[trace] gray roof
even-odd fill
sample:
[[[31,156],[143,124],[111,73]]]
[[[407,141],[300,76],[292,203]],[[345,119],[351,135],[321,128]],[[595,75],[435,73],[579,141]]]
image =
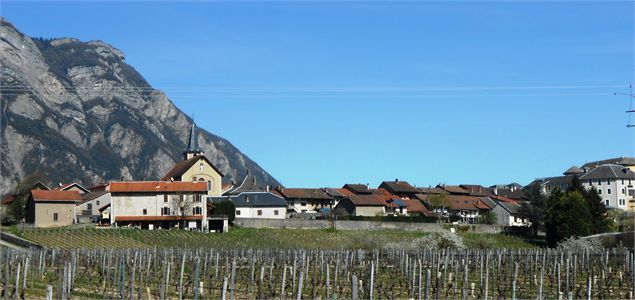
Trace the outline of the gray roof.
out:
[[[404,181],[385,181],[380,184],[379,188],[384,188],[394,193],[410,193],[415,194],[420,192],[420,191],[409,184],[408,182]]]
[[[585,163],[582,167],[583,168],[589,169],[594,168],[601,165],[610,164],[615,164],[625,166],[635,166],[635,157],[619,157],[617,158],[608,159],[590,162]]]
[[[238,195],[244,192],[260,192],[265,190],[263,187],[258,185],[256,178],[248,172],[240,183],[239,185],[233,187],[227,191],[222,194],[226,196],[229,195]]]
[[[367,185],[363,184],[346,184],[342,187],[346,189],[347,189],[356,194],[372,194],[372,190],[369,189]]]
[[[496,202],[490,198],[488,197],[479,197],[481,201],[491,208],[494,208],[496,206]]]
[[[512,214],[522,214],[522,209],[521,211],[522,206],[514,203],[499,201],[498,204],[506,210]]]
[[[607,179],[635,179],[635,173],[626,167],[620,165],[612,164],[608,164],[599,166],[580,176],[581,180]]]
[[[563,176],[550,177],[542,179],[541,178],[542,183],[549,185],[569,184],[571,184],[575,176],[573,175],[567,175]]]
[[[234,203],[236,207],[287,207],[287,202],[283,198],[270,192],[243,192],[238,195],[234,196],[208,197],[208,201],[217,202],[226,200],[230,200]]]
[[[574,165],[568,169],[562,174],[566,175],[575,174],[581,174],[585,172],[580,168]]]
[[[99,191],[88,193],[83,194],[82,197],[83,200],[76,205],[79,205],[94,200],[106,194],[108,194],[111,192],[104,190],[100,190],[102,191]]]
[[[201,152],[198,146],[198,143],[196,137],[195,130],[196,126],[193,122],[192,124],[188,141],[187,149],[185,151],[186,153],[191,152]]]

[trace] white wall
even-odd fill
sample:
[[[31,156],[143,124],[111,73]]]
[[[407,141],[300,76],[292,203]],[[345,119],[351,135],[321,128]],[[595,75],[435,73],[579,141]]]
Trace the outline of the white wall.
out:
[[[612,208],[628,209],[630,201],[634,200],[633,195],[629,196],[629,190],[635,193],[634,181],[630,180],[630,185],[628,179],[611,179],[609,184],[607,179],[602,179],[601,184],[596,180],[592,180],[590,185],[588,180],[581,180],[582,184],[585,188],[590,189],[592,185],[598,192],[604,203],[606,203],[607,199],[609,204],[606,206]],[[612,194],[607,194],[610,188]],[[625,199],[620,205],[620,199]],[[621,193],[623,189],[625,193]]]
[[[81,215],[83,210],[85,210],[88,208],[88,204],[92,204],[91,215],[99,215],[100,213],[98,209],[103,207],[111,202],[111,197],[110,193],[106,193],[94,199],[81,204],[77,205],[76,209],[76,213],[77,215]],[[99,202],[99,204],[96,203]]]
[[[112,193],[111,216],[111,225],[115,222],[116,217],[123,216],[143,216],[143,209],[147,210],[147,216],[161,216],[161,209],[167,206],[170,210],[170,215],[180,215],[174,204],[178,196],[179,195],[168,195],[168,202],[164,202],[164,194],[136,193]],[[202,194],[200,202],[193,202],[186,215],[192,215],[192,207],[201,207],[204,224],[206,227],[207,212],[205,198],[204,194]],[[183,196],[190,200],[188,201],[193,201],[194,195],[189,194]]]
[[[236,207],[236,218],[250,218],[271,219],[286,219],[286,207]],[[259,216],[258,214],[259,209],[263,213]],[[278,215],[275,214],[275,211],[278,211]]]

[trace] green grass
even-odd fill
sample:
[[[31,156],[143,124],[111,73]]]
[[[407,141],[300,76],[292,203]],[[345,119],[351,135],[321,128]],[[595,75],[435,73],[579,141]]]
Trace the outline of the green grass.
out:
[[[18,235],[46,247],[67,249],[78,248],[141,248],[152,247],[169,248],[173,247],[206,248],[232,248],[291,249],[295,248],[316,249],[367,249],[380,248],[389,243],[408,243],[429,233],[419,232],[384,230],[374,230],[346,231],[330,229],[276,229],[234,228],[225,234],[172,230],[106,229],[78,229],[62,228],[60,229],[31,229],[20,231]],[[458,233],[463,237],[465,245],[470,248],[533,248],[533,244],[516,237],[499,234],[465,233]]]

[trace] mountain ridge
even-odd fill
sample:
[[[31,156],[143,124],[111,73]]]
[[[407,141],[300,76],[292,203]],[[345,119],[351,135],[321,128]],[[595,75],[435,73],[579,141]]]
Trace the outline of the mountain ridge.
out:
[[[57,182],[76,181],[95,183],[123,177],[128,180],[158,179],[177,162],[182,161],[181,152],[185,149],[192,119],[177,107],[162,91],[152,88],[139,72],[125,62],[124,52],[100,40],[83,42],[74,38],[45,39],[28,37],[3,18],[0,21],[0,62],[1,72],[0,87],[2,139],[0,145],[2,152],[1,165],[0,193],[7,193],[17,181],[32,173],[42,173]],[[273,186],[281,184],[255,162],[241,152],[227,140],[197,126],[197,141],[207,157],[226,174],[225,181],[240,181],[248,172],[255,176],[260,184]]]

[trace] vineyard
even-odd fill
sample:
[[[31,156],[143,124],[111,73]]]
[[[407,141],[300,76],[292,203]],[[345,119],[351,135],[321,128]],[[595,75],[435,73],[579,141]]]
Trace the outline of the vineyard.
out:
[[[380,248],[387,244],[409,244],[414,240],[426,235],[427,233],[399,231],[373,231],[369,230],[353,231],[282,229],[266,229],[236,228],[224,234],[206,233],[190,231],[172,230],[100,229],[30,229],[14,232],[19,236],[49,248],[72,249],[78,248],[87,249],[124,249],[154,247],[169,248],[176,247],[229,249],[242,248],[275,249],[362,249],[370,250]],[[460,233],[468,248],[530,248],[535,246],[516,237],[497,234]]]
[[[141,249],[128,249],[36,250],[31,252],[1,249],[0,286],[2,297],[67,299],[72,298],[143,299],[327,299],[386,299],[405,298],[428,299],[576,299],[585,298],[620,299],[632,298],[633,282],[633,254],[621,249],[575,252],[543,249],[513,250],[437,250],[406,251],[397,249],[369,251],[365,250],[197,249],[171,249],[145,248]]]

